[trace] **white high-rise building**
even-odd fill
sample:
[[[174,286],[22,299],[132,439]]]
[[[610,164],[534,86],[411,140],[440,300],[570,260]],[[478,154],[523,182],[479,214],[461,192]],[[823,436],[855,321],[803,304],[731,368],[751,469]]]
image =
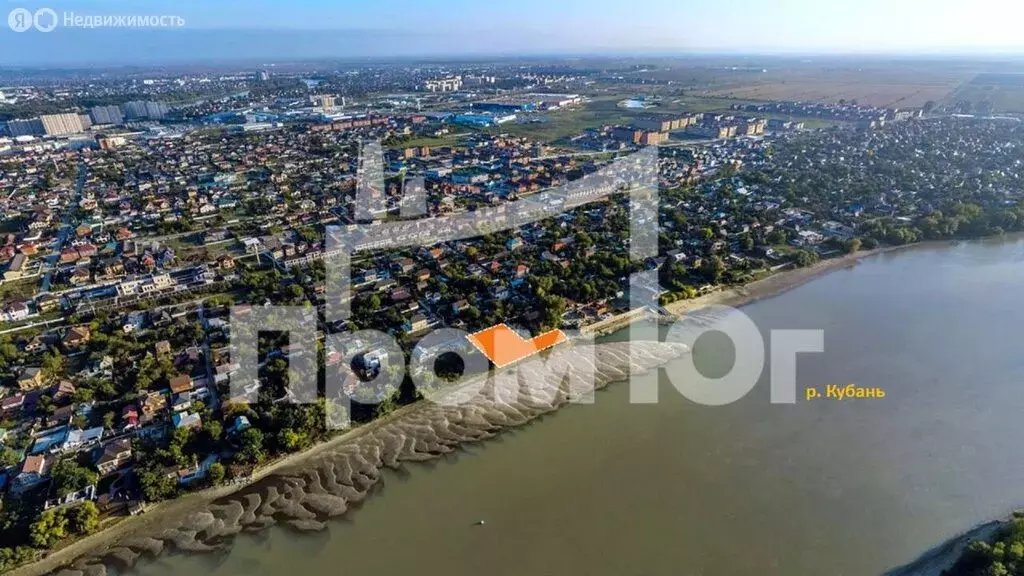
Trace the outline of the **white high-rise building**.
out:
[[[142,101],[133,101],[131,102],[126,102],[123,106],[126,118],[136,120],[140,119],[157,120],[163,119],[171,108],[164,102]]]
[[[7,128],[12,137],[27,136],[41,135],[45,133],[42,123],[38,117],[31,119],[27,119],[11,120],[7,122]]]
[[[90,110],[90,115],[94,124],[122,124],[124,121],[124,115],[120,107],[115,105],[108,106],[96,106]]]
[[[44,131],[46,135],[55,136],[59,136],[82,133],[84,129],[79,115],[75,113],[65,113],[63,114],[53,114],[40,116]]]

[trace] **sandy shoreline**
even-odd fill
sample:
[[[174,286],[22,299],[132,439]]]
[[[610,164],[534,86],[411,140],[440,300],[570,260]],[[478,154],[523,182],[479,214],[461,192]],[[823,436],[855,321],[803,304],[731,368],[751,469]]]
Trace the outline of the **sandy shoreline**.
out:
[[[399,409],[383,418],[358,427],[317,444],[304,451],[288,455],[260,468],[253,473],[251,481],[243,484],[231,484],[202,490],[171,500],[149,505],[143,514],[132,517],[125,517],[113,525],[52,552],[38,561],[9,572],[10,576],[38,576],[53,571],[83,555],[99,553],[129,534],[160,524],[172,524],[177,518],[203,508],[217,500],[237,493],[259,482],[276,473],[301,465],[321,453],[353,440],[421,407],[421,403],[417,402]]]
[[[746,285],[720,289],[696,298],[676,301],[665,306],[666,310],[677,316],[712,305],[739,307],[760,300],[773,297],[800,286],[835,271],[855,266],[860,260],[882,254],[902,251],[907,249],[920,247],[925,244],[888,247],[858,252],[824,260],[806,268],[791,268],[774,274]]]
[[[387,417],[345,433],[301,453],[289,456],[260,469],[251,483],[207,490],[157,505],[140,517],[130,518],[52,553],[40,561],[11,572],[19,576],[52,573],[64,576],[105,576],[110,565],[122,572],[131,569],[140,559],[156,557],[168,551],[195,553],[224,549],[238,533],[259,531],[276,524],[300,531],[325,530],[327,521],[343,514],[370,495],[386,469],[397,469],[406,463],[437,459],[465,444],[490,439],[507,428],[518,427],[611,383],[627,379],[631,373],[648,371],[686,352],[680,344],[647,342],[635,347],[625,343],[595,344],[580,342],[560,350],[567,372],[553,372],[542,363],[526,363],[489,374],[483,395],[476,378],[440,393],[439,402],[421,402],[399,409]],[[595,380],[562,380],[563,374],[592,374]]]
[[[102,555],[128,536],[160,526],[170,525],[200,510],[207,508],[216,501],[239,493],[274,475],[312,462],[319,456],[340,447],[354,443],[361,437],[386,427],[397,420],[419,412],[430,404],[418,402],[398,410],[384,418],[359,427],[314,446],[305,451],[289,455],[263,467],[256,471],[251,482],[212,488],[151,506],[140,516],[123,519],[97,533],[81,539],[49,554],[43,559],[10,572],[13,576],[36,576],[50,572],[68,564],[85,555]],[[674,302],[664,308],[674,315],[681,315],[711,305],[739,306],[777,295],[834,271],[854,266],[861,259],[918,245],[913,245],[864,251],[822,261],[810,267],[786,270],[744,286],[721,289],[697,298]],[[603,334],[624,328],[632,322],[650,316],[645,314],[627,314],[619,321],[612,322],[594,334]]]

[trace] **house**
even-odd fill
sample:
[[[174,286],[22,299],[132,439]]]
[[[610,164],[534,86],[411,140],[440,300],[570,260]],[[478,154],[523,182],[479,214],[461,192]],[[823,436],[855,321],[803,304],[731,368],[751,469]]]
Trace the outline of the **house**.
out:
[[[70,430],[62,446],[62,450],[67,451],[78,450],[82,448],[99,444],[102,438],[103,432],[102,426],[84,430],[74,429]]]
[[[9,321],[14,322],[20,321],[29,317],[29,307],[23,302],[14,302],[8,306],[4,314],[4,318]]]
[[[157,413],[167,408],[167,397],[162,393],[157,391],[147,394],[140,402],[140,406],[144,419],[148,418],[150,419]]]
[[[48,294],[44,294],[36,299],[36,306],[41,313],[45,313],[60,309],[63,305],[63,299],[59,296]]]
[[[390,298],[392,302],[401,302],[407,300],[411,298],[411,294],[408,288],[403,287],[399,287],[391,291]]]
[[[541,256],[541,260],[552,262],[556,262],[554,263],[560,262],[560,258],[549,251],[544,251]]]
[[[403,325],[403,330],[407,333],[415,333],[430,327],[430,321],[424,314],[415,314],[412,318]]]
[[[90,244],[84,244],[77,247],[80,259],[88,259],[95,256],[98,251],[97,246]]]
[[[172,421],[176,429],[185,428],[199,428],[203,425],[199,414],[194,414],[187,412],[173,414]]]
[[[60,263],[72,263],[78,261],[80,257],[79,253],[76,249],[72,248],[66,248],[61,250],[60,257]]]
[[[22,391],[26,391],[41,387],[43,386],[44,382],[42,371],[40,367],[26,367],[18,378],[17,383],[19,387]]]
[[[170,388],[173,394],[183,394],[191,391],[195,387],[191,378],[188,374],[182,374],[170,379]]]
[[[225,364],[220,364],[215,367],[215,383],[219,384],[229,380],[232,373],[238,370],[241,366],[237,363],[223,363]]]
[[[164,340],[156,343],[155,346],[155,351],[158,356],[165,355],[169,355],[171,352],[171,345],[168,341]]]
[[[44,480],[49,469],[50,463],[45,455],[33,455],[25,458],[19,473],[13,480],[11,488],[12,492],[19,493],[32,488]]]
[[[247,417],[243,415],[240,415],[235,418],[231,427],[230,431],[234,433],[239,433],[251,427],[251,423]]]
[[[229,255],[226,254],[221,256],[217,259],[218,266],[220,270],[227,271],[232,270],[236,267],[236,263],[234,259]]]
[[[552,249],[553,252],[560,252],[573,245],[574,243],[574,238],[570,237],[566,237],[558,240],[553,244]]]
[[[138,408],[134,405],[126,405],[121,412],[121,430],[124,431],[132,430],[138,428],[139,424],[139,417]]]
[[[28,261],[26,254],[20,253],[15,255],[4,273],[4,281],[10,281],[17,280],[23,277],[25,270],[25,265]]]
[[[7,397],[0,400],[0,413],[4,413],[4,414],[18,410],[22,407],[25,401],[25,396],[21,394]]]
[[[45,334],[33,336],[24,346],[24,352],[33,353],[43,350],[49,343],[49,339]]]
[[[106,475],[115,471],[126,463],[131,460],[132,456],[131,441],[126,438],[122,438],[109,443],[105,445],[99,457],[96,461],[96,466],[101,475]]]
[[[76,268],[72,271],[68,280],[73,286],[82,286],[87,284],[91,281],[89,269],[83,266],[81,266]]]
[[[65,335],[62,341],[65,348],[77,348],[86,344],[91,340],[91,333],[88,327],[83,325],[70,328]]]
[[[175,396],[172,408],[172,411],[176,413],[183,412],[189,409],[192,404],[192,396],[185,394]]]
[[[43,429],[32,435],[32,443],[27,454],[34,455],[56,452],[61,449],[68,437],[68,426],[66,425],[67,419],[60,421],[52,421],[47,423],[53,425],[49,428]]]
[[[177,470],[174,476],[176,477],[179,484],[187,485],[193,483],[206,477],[212,464],[218,461],[218,455],[212,453],[201,462],[196,463],[189,467]]]
[[[72,382],[63,379],[59,384],[52,389],[52,398],[56,401],[61,402],[69,399],[76,393],[76,388]]]
[[[393,270],[397,273],[408,273],[413,271],[415,267],[414,261],[410,258],[403,258],[394,262],[392,265]]]
[[[468,300],[462,299],[452,304],[452,310],[454,314],[459,314],[467,309],[469,306]]]

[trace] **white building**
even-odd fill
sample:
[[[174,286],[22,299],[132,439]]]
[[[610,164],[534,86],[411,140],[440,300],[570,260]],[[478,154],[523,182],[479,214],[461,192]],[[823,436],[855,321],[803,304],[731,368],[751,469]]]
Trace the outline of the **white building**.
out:
[[[83,133],[84,129],[80,115],[73,113],[67,113],[63,114],[53,114],[40,116],[40,120],[43,126],[45,134],[51,136],[60,136]]]

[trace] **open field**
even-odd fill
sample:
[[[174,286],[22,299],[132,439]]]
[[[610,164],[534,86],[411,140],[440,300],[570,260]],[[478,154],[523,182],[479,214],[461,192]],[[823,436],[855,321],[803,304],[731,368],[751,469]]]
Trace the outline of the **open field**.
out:
[[[706,62],[697,65],[680,61],[661,63],[657,69],[638,76],[678,86],[688,95],[759,101],[791,101],[832,102],[856,100],[859,104],[886,107],[921,108],[927,101],[944,102],[949,95],[981,73],[998,68],[995,63],[985,62],[911,60],[895,61],[876,58],[831,58],[807,59],[785,58],[737,58],[730,61]]]
[[[678,97],[663,99],[659,105],[636,113],[664,114],[692,112],[705,113],[737,113],[729,107],[739,104],[762,104],[768,100],[740,99],[734,99],[712,96],[685,95]],[[757,116],[767,118],[775,118],[783,120],[798,120],[804,123],[806,128],[812,129],[829,127],[843,124],[843,122],[818,118],[806,118],[781,114],[763,113],[758,113]]]
[[[39,287],[40,279],[37,277],[28,278],[10,281],[6,281],[0,284],[0,303],[16,300],[27,300],[32,298]]]
[[[581,107],[545,113],[546,122],[519,124],[510,122],[488,130],[489,131],[529,137],[545,141],[551,141],[577,134],[583,130],[609,124],[627,124],[643,111],[631,111],[618,107],[617,102],[622,98],[617,96],[604,99],[597,99]]]
[[[1024,113],[1024,73],[1016,72],[980,73],[949,95],[945,103],[954,107],[963,112],[998,113],[1005,112]]]
[[[712,92],[713,95],[746,99],[776,101],[802,101],[824,103],[835,103],[841,100],[855,101],[859,104],[887,108],[920,108],[928,101],[937,102],[943,101],[957,86],[956,82],[933,84],[889,84],[867,83],[856,81],[823,81],[786,82],[749,86]]]
[[[869,68],[796,68],[765,72],[760,79],[747,84],[700,91],[702,95],[751,100],[788,101],[804,101],[828,103],[856,100],[858,104],[884,107],[909,108],[921,107],[928,101],[941,102],[951,93],[975,76],[973,71],[958,68],[942,69],[929,67],[897,66],[890,68],[877,66]]]

